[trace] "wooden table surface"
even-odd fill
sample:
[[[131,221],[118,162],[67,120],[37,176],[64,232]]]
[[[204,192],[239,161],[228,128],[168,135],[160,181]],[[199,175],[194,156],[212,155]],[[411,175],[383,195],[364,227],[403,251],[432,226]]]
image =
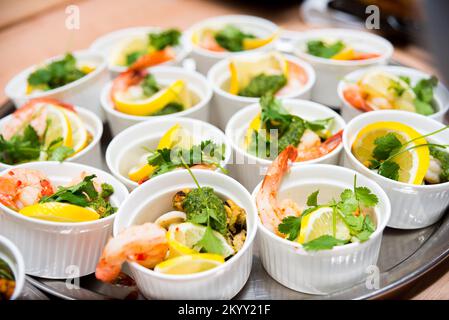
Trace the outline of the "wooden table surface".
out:
[[[51,56],[70,51],[86,48],[98,37],[113,30],[137,26],[154,26],[187,28],[194,23],[205,18],[218,15],[234,13],[256,15],[269,19],[286,29],[293,30],[303,30],[310,27],[301,20],[297,4],[280,8],[276,7],[262,8],[255,1],[245,5],[237,1],[185,0],[127,0],[123,1],[89,0],[68,1],[64,0],[24,0],[18,1],[0,0],[0,88],[4,88],[8,80],[17,73],[25,68]],[[429,273],[402,289],[390,298],[403,299],[449,299],[449,259],[447,259]],[[394,58],[405,64],[430,72],[435,73],[430,56],[420,48],[413,46],[395,50]],[[76,4],[80,10],[80,30],[68,30],[65,26],[66,15],[65,10],[68,4]],[[7,101],[2,89],[0,95],[0,101]]]

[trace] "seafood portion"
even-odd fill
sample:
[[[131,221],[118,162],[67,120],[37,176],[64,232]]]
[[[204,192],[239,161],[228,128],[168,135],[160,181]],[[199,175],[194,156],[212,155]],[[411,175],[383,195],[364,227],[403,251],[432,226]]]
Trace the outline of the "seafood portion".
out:
[[[8,264],[4,260],[0,258],[0,301],[5,300],[9,300],[12,296],[14,292],[16,283],[15,282],[15,277],[13,272]]]
[[[273,159],[288,146],[292,145],[297,148],[296,156],[294,161],[305,161],[317,159],[331,152],[339,146],[342,140],[342,131],[332,135],[331,131],[333,123],[333,118],[322,119],[313,121],[308,121],[298,116],[291,114],[282,106],[281,101],[275,99],[271,96],[265,96],[260,99],[261,111],[251,122],[246,134],[244,144],[247,151],[259,157],[269,159]]]
[[[392,122],[377,122],[367,125],[359,131],[353,144],[351,150],[354,156],[365,166],[384,177],[401,182],[418,185],[443,183],[449,181],[449,151],[447,145],[442,145],[432,140],[433,135],[449,128],[445,127],[436,131],[424,135],[404,123],[390,121]]]
[[[86,129],[81,119],[72,105],[48,98],[39,98],[31,100],[11,115],[11,119],[3,124],[0,130],[0,162],[11,165],[33,161],[43,161],[47,160],[62,161],[76,154],[86,148],[92,139],[92,135]]]
[[[131,69],[119,75],[113,82],[110,93],[111,98],[117,110],[126,114],[138,116],[160,116],[179,112],[187,109],[195,105],[199,99],[189,88],[187,83],[183,80],[177,80],[169,84],[160,84],[153,75],[145,70],[135,69]]]
[[[0,203],[21,214],[30,218],[58,222],[82,222],[96,220],[106,217],[114,213],[117,209],[110,203],[109,198],[114,192],[113,187],[109,184],[105,183],[101,183],[95,180],[96,176],[83,172],[79,177],[75,177],[69,185],[55,187],[48,177],[42,172],[37,170],[22,168],[16,168],[8,171],[0,176]]]
[[[307,53],[314,56],[327,59],[340,60],[363,60],[375,58],[380,57],[380,53],[374,53],[358,51],[341,40],[328,41],[320,40],[311,40],[307,42]]]
[[[105,248],[96,269],[96,278],[109,283],[118,277],[123,261],[136,262],[159,273],[178,275],[197,273],[211,269],[224,263],[239,251],[244,245],[246,238],[246,212],[231,199],[224,200],[215,192],[213,188],[199,185],[192,173],[188,168],[198,188],[180,190],[173,195],[172,205],[174,210],[161,215],[156,221],[126,228],[115,237],[110,239]]]
[[[129,171],[128,178],[140,184],[148,180],[153,177],[172,171],[188,167],[198,169],[214,170],[218,168],[224,171],[219,162],[224,161],[225,144],[217,144],[210,140],[203,140],[196,142],[194,137],[189,132],[185,130],[177,123],[167,131],[162,137],[158,143],[157,148],[151,150],[144,148],[147,152],[140,157]]]
[[[85,63],[81,64],[77,60],[71,53],[67,53],[64,58],[56,60],[46,65],[35,70],[28,76],[26,93],[29,94],[46,91],[58,88],[75,81],[95,70],[95,66]]]
[[[340,200],[334,199],[328,203],[318,204],[319,189],[309,195],[305,204],[299,204],[290,199],[278,200],[278,191],[281,185],[283,177],[288,172],[288,164],[297,158],[297,150],[292,146],[288,146],[273,162],[269,168],[256,197],[256,203],[262,224],[270,231],[281,237],[300,243],[305,250],[312,251],[331,249],[335,246],[347,244],[353,242],[362,242],[368,240],[376,228],[376,219],[374,209],[378,201],[377,197],[367,187],[357,187],[355,175],[353,189],[345,189],[340,195]]]
[[[181,32],[176,29],[168,29],[158,32],[152,32],[146,35],[129,38],[116,45],[113,49],[109,58],[110,63],[115,66],[125,66],[135,70],[140,70],[172,60],[176,57],[176,48],[180,42]]]
[[[343,96],[346,101],[354,107],[364,112],[369,111],[390,109],[395,110],[401,110],[413,112],[425,115],[432,115],[437,111],[434,99],[434,90],[438,83],[438,79],[433,76],[427,79],[423,78],[413,84],[408,76],[398,76],[392,73],[385,71],[374,69],[364,74],[355,84],[350,84],[345,87],[343,91]]]
[[[203,49],[215,52],[237,52],[259,48],[271,42],[276,38],[276,34],[273,34],[265,38],[258,38],[252,33],[245,32],[236,26],[230,24],[222,27],[223,28],[217,29],[205,28],[195,33],[192,37],[192,42],[196,45]]]
[[[229,82],[229,93],[236,95],[247,97],[261,97],[265,95],[287,95],[303,88],[307,82],[308,78],[306,72],[300,65],[288,60],[281,54],[274,52],[254,57],[238,57],[232,58],[229,64],[230,79]]]

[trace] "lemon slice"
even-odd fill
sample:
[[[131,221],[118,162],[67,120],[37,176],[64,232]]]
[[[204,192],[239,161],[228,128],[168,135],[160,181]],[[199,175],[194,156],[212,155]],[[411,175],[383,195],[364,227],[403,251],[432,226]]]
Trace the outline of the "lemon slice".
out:
[[[416,130],[400,122],[377,122],[366,126],[359,132],[352,146],[352,152],[359,161],[367,167],[373,158],[372,154],[375,147],[374,141],[379,137],[384,136],[389,133],[394,133],[397,138],[403,143],[415,139],[417,139],[406,146],[411,147],[428,143]],[[409,150],[393,158],[393,161],[399,165],[399,181],[412,184],[421,184],[428,169],[430,162],[429,147],[423,146]]]
[[[416,112],[414,102],[416,95],[411,87],[404,81],[395,75],[381,70],[375,70],[368,72],[360,79],[358,83],[362,90],[372,97],[381,97],[387,99],[395,109]],[[398,96],[398,91],[393,88],[397,88],[402,92]]]
[[[255,131],[259,131],[261,128],[261,115],[259,112],[252,120],[246,132],[245,139],[245,147],[247,147],[250,145],[252,138],[252,133]]]
[[[229,64],[230,78],[230,85],[229,92],[236,95],[241,89],[245,88],[254,77],[262,73],[271,75],[274,74],[284,74],[288,79],[288,62],[281,53],[274,52],[265,54],[257,58],[252,57],[248,58],[237,57],[232,59]]]
[[[45,145],[47,146],[53,141],[61,137],[63,138],[62,145],[69,147],[73,147],[72,131],[69,119],[66,115],[63,108],[53,105],[49,104],[46,105],[47,111],[47,121],[49,121],[45,137]]]
[[[199,254],[185,255],[170,259],[167,260],[158,264],[154,269],[155,272],[174,275],[191,274],[206,271],[214,268],[224,263],[224,258],[220,255],[204,253]]]
[[[130,169],[128,173],[128,177],[133,181],[138,182],[150,176],[156,168],[152,166],[147,163],[147,159],[150,153],[145,153],[147,154],[142,155],[138,162],[138,164]],[[157,149],[171,148],[182,140],[185,140],[181,133],[182,128],[179,124],[175,124],[163,135],[158,144]]]
[[[317,209],[309,214],[303,217],[301,221],[301,227],[299,236],[297,241],[302,244],[310,241],[320,237],[324,235],[328,235],[333,236],[333,209],[330,207],[322,207]],[[336,229],[335,238],[342,240],[349,240],[351,236],[349,229],[343,221],[341,217],[336,212]]]
[[[37,219],[58,222],[83,222],[97,220],[100,218],[99,214],[95,211],[93,209],[81,207],[76,205],[66,203],[54,202],[49,202],[45,203],[40,203],[22,208],[19,213],[24,215],[28,217]]]
[[[182,100],[181,96],[186,86],[184,80],[177,80],[166,88],[161,90],[155,94],[148,98],[140,98],[134,99],[129,96],[126,91],[117,92],[113,97],[117,110],[126,114],[141,116],[147,116],[163,109],[168,103]]]
[[[146,51],[148,48],[148,39],[147,35],[142,35],[123,40],[116,45],[111,51],[109,57],[109,64],[119,66],[127,66],[127,55],[134,52],[139,51]]]
[[[62,110],[67,117],[69,121],[72,133],[72,147],[74,150],[74,155],[82,150],[87,146],[89,137],[87,129],[85,127],[83,122],[77,113],[63,108]]]
[[[271,42],[277,37],[277,33],[274,33],[269,36],[264,38],[244,38],[243,41],[243,46],[244,50],[249,50],[258,48],[263,46]]]
[[[202,239],[206,230],[206,227],[188,222],[184,223],[176,224],[170,226],[167,236],[169,240],[169,246],[171,242],[174,246],[174,252],[170,251],[170,256],[177,256],[183,254],[189,254],[186,249],[193,250],[197,253],[201,248],[195,248],[196,244]],[[225,258],[234,254],[235,252],[233,248],[229,245],[223,235],[216,231],[212,231],[216,237],[221,243],[223,250],[223,257]]]
[[[351,47],[347,47],[345,48],[333,56],[332,55],[331,59],[338,60],[353,60],[354,58],[354,49]]]

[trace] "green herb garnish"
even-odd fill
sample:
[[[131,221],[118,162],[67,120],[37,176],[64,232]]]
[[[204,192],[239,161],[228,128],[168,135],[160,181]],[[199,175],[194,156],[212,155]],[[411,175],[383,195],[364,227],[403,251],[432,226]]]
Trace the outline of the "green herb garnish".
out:
[[[329,59],[330,58],[338,53],[344,49],[345,47],[344,43],[342,41],[338,41],[333,43],[325,43],[324,41],[318,40],[312,40],[307,42],[307,53],[308,53],[315,56]]]
[[[255,38],[255,36],[251,34],[242,32],[241,30],[236,27],[231,25],[227,25],[216,33],[215,38],[216,41],[221,47],[233,52],[242,51],[244,50],[243,43],[244,38]]]
[[[261,97],[265,95],[273,95],[283,87],[287,84],[287,79],[284,74],[278,75],[267,75],[263,73],[254,77],[245,88],[242,89],[238,94],[239,96],[252,97]]]
[[[180,36],[181,38],[181,33],[179,30],[175,29],[170,29],[157,33],[150,33],[149,36],[149,42],[150,46],[157,50],[157,51],[162,50],[169,46],[175,46],[179,44]]]

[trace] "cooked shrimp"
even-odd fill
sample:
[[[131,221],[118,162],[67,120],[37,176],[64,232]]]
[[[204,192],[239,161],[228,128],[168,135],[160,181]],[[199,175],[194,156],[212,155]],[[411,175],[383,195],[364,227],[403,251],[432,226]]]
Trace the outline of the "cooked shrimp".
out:
[[[129,70],[122,73],[116,78],[113,81],[112,86],[110,92],[111,99],[114,100],[114,95],[118,92],[122,92],[128,90],[129,87],[137,85],[141,83],[147,75],[149,73],[145,70]]]
[[[372,111],[372,109],[366,102],[365,98],[362,93],[360,89],[357,85],[353,84],[348,86],[344,89],[343,94],[344,98],[354,107],[360,110],[365,112],[370,111]]]
[[[277,200],[277,192],[283,177],[288,169],[288,161],[295,161],[297,157],[297,150],[292,146],[287,146],[278,156],[269,167],[256,198],[256,203],[261,221],[269,230],[282,236],[278,231],[278,226],[284,217],[288,215],[294,215],[299,216],[301,213],[299,209],[296,205],[292,205],[293,201],[285,200],[279,204]]]
[[[44,196],[48,196],[54,193],[54,190],[50,182],[47,178],[41,171],[21,168],[15,168],[0,177],[0,202],[14,210],[19,210],[27,206],[35,204]]]
[[[357,52],[356,52],[354,52],[354,54],[351,60],[362,60],[375,58],[380,57],[380,54],[376,53]]]
[[[298,146],[298,150],[297,157],[296,161],[305,161],[319,158],[329,153],[335,149],[342,141],[342,129],[340,131],[323,142],[322,143],[319,136],[314,132],[308,129],[304,133],[302,137]]]
[[[147,68],[153,66],[169,61],[175,58],[176,53],[172,48],[166,47],[165,49],[152,52],[144,55],[137,59],[129,68],[131,70],[142,70]]]
[[[226,49],[220,46],[215,39],[213,32],[204,32],[201,38],[201,42],[200,42],[199,46],[204,49],[216,52],[222,52],[226,51]]]
[[[164,260],[168,249],[168,245],[166,235],[166,230],[158,225],[153,223],[146,223],[142,225],[132,226],[122,231],[115,237],[110,239],[103,250],[103,252],[97,265],[95,274],[98,279],[105,282],[112,282],[120,273],[122,264],[126,261],[136,262],[148,268],[152,268]]]
[[[32,99],[17,110],[12,115],[11,120],[4,124],[0,132],[7,141],[16,134],[21,132],[28,124],[32,126],[40,137],[43,136],[47,126],[47,110],[44,106],[47,104],[51,104],[63,107],[73,111],[75,111],[73,106],[51,98],[39,98],[35,99]]]
[[[90,175],[92,175],[85,171],[82,171],[79,175],[71,180],[66,186],[66,187],[70,187],[78,184],[83,181],[85,177]],[[102,190],[101,185],[94,177],[93,182],[93,184],[96,191],[100,193]]]
[[[288,80],[287,84],[276,93],[276,96],[280,96],[288,94],[297,90],[301,90],[307,82],[308,78],[306,71],[302,67],[297,64],[289,62],[288,65]]]

